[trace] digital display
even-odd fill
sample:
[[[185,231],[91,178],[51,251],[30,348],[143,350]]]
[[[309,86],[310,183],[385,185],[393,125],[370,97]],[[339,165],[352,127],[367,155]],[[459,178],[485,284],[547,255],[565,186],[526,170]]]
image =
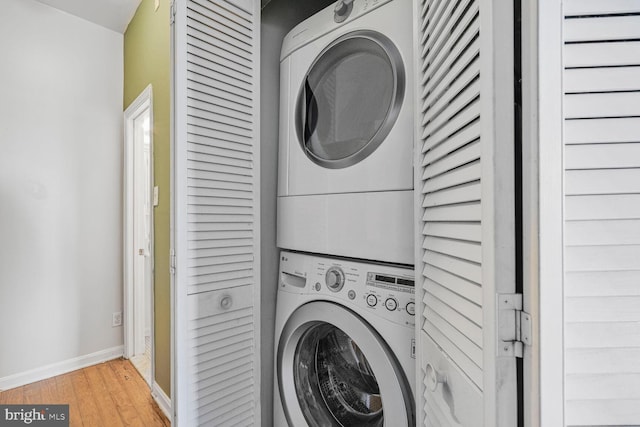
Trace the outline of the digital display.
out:
[[[393,277],[375,274],[375,281],[389,283],[395,284],[396,282],[395,278]]]
[[[397,280],[397,284],[402,285],[410,286],[413,287],[415,286],[414,281],[415,280],[399,278]]]

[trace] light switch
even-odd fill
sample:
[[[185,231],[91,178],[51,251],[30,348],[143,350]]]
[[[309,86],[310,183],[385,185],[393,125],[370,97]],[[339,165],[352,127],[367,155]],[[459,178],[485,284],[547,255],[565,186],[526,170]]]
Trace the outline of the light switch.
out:
[[[160,4],[160,0],[155,0],[155,6],[154,11],[157,11],[159,8]]]
[[[153,191],[153,205],[154,207],[158,206],[159,202],[159,190],[158,186],[154,186]]]

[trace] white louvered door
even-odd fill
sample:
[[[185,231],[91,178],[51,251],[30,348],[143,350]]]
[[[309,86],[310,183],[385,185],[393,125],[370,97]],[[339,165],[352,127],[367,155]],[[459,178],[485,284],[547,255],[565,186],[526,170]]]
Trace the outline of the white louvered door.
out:
[[[565,425],[640,425],[640,0],[565,0],[563,29],[564,95],[565,230],[564,289],[565,325]]]
[[[174,425],[178,427],[211,426],[260,426],[259,315],[259,147],[258,143],[259,121],[258,105],[260,9],[259,0],[175,0],[172,38],[174,98],[173,179],[173,247],[175,251],[174,294],[174,378],[172,397],[175,415]]]
[[[419,217],[417,227],[422,233],[417,249],[416,270],[422,273],[418,280],[420,327],[418,333],[418,413],[420,424],[425,426],[512,427],[517,425],[516,375],[513,336],[498,330],[499,323],[506,326],[514,322],[514,312],[505,311],[499,316],[500,309],[518,305],[517,297],[498,298],[498,294],[513,294],[515,289],[514,122],[513,91],[513,10],[508,1],[472,0],[450,1],[420,0],[417,7],[418,73],[418,158],[416,183]]]

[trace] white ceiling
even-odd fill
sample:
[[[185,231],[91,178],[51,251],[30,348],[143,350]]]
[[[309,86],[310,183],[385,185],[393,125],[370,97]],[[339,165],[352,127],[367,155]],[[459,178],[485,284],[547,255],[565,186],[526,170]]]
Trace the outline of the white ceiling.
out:
[[[36,0],[42,3],[48,5],[97,24],[120,33],[124,33],[141,0]]]

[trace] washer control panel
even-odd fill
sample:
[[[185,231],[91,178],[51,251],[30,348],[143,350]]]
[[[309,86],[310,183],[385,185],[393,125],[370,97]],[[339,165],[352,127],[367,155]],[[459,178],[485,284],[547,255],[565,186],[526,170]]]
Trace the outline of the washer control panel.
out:
[[[415,313],[415,294],[414,281],[413,277],[405,274],[401,275],[396,275],[375,271],[368,271],[366,279],[366,294],[365,298],[368,306],[373,309],[393,313],[404,318],[405,322],[413,324]],[[409,271],[413,274],[412,270]]]
[[[349,307],[355,307],[402,325],[415,325],[414,272],[411,268],[391,265],[367,263],[358,261],[337,259],[293,253],[283,251],[281,254],[279,291],[283,292],[312,295],[320,299],[337,300]]]

